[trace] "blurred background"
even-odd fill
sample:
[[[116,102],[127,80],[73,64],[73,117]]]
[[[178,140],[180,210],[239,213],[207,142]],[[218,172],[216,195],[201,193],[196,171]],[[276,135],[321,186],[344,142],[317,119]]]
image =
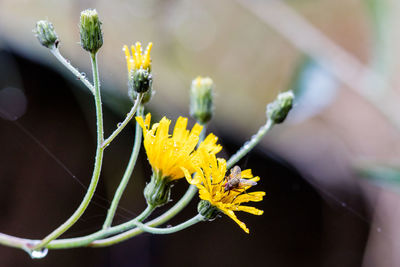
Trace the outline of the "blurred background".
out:
[[[258,188],[267,192],[265,200],[255,205],[265,211],[264,216],[237,214],[251,230],[248,236],[228,218],[223,217],[211,223],[202,223],[176,234],[164,236],[143,235],[110,248],[83,248],[50,252],[45,259],[31,260],[25,252],[0,246],[0,266],[177,266],[322,266],[400,266],[399,198],[400,172],[400,106],[398,70],[399,23],[400,5],[397,0],[277,0],[195,1],[183,0],[79,1],[1,0],[0,8],[0,232],[30,238],[41,238],[63,222],[78,206],[89,183],[95,150],[95,114],[91,95],[35,38],[32,30],[37,20],[47,19],[52,22],[60,38],[60,51],[74,65],[91,77],[89,55],[80,48],[78,26],[80,10],[96,8],[103,23],[104,43],[98,55],[105,113],[105,132],[107,137],[129,109],[126,67],[122,46],[140,41],[154,43],[152,52],[155,96],[146,108],[160,118],[164,115],[175,120],[179,115],[188,116],[189,90],[192,79],[199,75],[212,77],[216,85],[215,115],[208,129],[219,137],[224,149],[219,155],[228,158],[265,123],[265,106],[280,92],[293,89],[297,97],[294,109],[284,123],[273,128],[258,147],[239,163],[240,167],[252,169],[262,179]],[[93,203],[82,218],[64,237],[82,236],[99,229],[130,154],[134,134],[132,125],[107,149],[101,180]],[[133,178],[122,200],[115,223],[121,223],[140,213],[146,205],[141,192],[151,171],[142,150]],[[190,206],[169,223],[174,225],[195,215],[197,201],[193,200]],[[187,187],[182,180],[174,187],[173,198],[178,200]]]

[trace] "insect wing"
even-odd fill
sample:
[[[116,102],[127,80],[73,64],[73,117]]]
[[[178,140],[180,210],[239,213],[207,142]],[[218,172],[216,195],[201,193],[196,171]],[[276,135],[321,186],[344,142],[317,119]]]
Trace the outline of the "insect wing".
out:
[[[236,178],[240,179],[241,177],[241,170],[239,166],[234,166],[231,170],[230,174],[227,179],[230,180],[234,178]]]
[[[245,179],[240,179],[239,187],[241,187],[241,188],[249,186],[249,187],[257,185],[257,182]]]

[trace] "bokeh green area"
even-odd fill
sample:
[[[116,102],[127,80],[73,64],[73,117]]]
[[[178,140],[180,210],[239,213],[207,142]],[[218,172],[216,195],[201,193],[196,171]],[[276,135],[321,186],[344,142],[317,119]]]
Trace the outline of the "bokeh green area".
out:
[[[187,113],[188,88],[192,79],[199,75],[211,77],[217,85],[216,106],[216,121],[223,126],[245,134],[251,134],[264,120],[265,105],[275,97],[278,92],[287,90],[301,52],[242,6],[232,1],[153,1],[146,1],[53,1],[5,1],[1,2],[1,31],[13,47],[25,53],[47,62],[55,63],[46,50],[39,46],[30,31],[37,20],[46,18],[53,22],[61,41],[60,48],[63,54],[76,65],[87,72],[91,64],[78,44],[79,38],[77,25],[80,11],[86,8],[93,7],[97,9],[103,22],[104,44],[99,55],[100,70],[103,78],[104,88],[116,94],[126,95],[126,73],[124,56],[121,50],[123,44],[132,44],[137,41],[154,43],[153,56],[154,85],[157,95],[151,103],[151,107],[170,114]],[[365,61],[368,48],[365,43],[369,34],[362,3],[358,1],[288,1],[329,36]],[[233,117],[231,106],[235,109]]]

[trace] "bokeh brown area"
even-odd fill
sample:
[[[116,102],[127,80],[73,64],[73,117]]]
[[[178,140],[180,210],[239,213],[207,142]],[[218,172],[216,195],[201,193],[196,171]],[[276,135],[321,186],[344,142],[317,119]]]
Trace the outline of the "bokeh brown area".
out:
[[[261,218],[243,216],[251,231],[249,237],[225,218],[169,236],[144,235],[109,249],[76,249],[69,251],[51,251],[45,260],[33,261],[22,252],[0,246],[0,266],[243,266],[247,264],[262,266],[346,266],[382,267],[400,266],[399,190],[383,189],[359,177],[353,167],[361,162],[376,162],[400,164],[400,102],[398,86],[398,20],[400,7],[396,0],[381,0],[384,12],[375,19],[366,5],[374,0],[319,0],[285,1],[273,0],[201,1],[177,0],[89,1],[1,0],[0,7],[0,107],[4,108],[9,88],[17,88],[17,97],[11,92],[9,110],[18,113],[19,120],[0,119],[0,232],[38,239],[53,229],[72,213],[83,194],[83,189],[73,177],[88,185],[95,146],[93,109],[90,97],[71,74],[64,70],[45,48],[39,45],[32,32],[36,21],[46,18],[52,21],[61,40],[60,47],[61,53],[90,77],[90,58],[80,47],[77,23],[80,11],[87,8],[96,8],[103,23],[104,44],[99,54],[102,89],[111,99],[106,101],[106,133],[110,132],[126,111],[126,65],[121,46],[139,41],[155,43],[152,52],[155,95],[148,108],[154,113],[174,118],[180,115],[188,116],[188,89],[192,79],[199,75],[210,76],[216,84],[215,113],[210,128],[226,147],[223,153],[227,158],[265,122],[265,106],[280,92],[290,89],[299,64],[306,54],[330,71],[338,86],[330,102],[311,116],[296,121],[296,108],[284,124],[277,126],[249,156],[241,162],[241,167],[251,167],[262,179],[261,186],[268,194],[261,206],[266,212]],[[106,156],[105,165],[95,204],[68,236],[87,234],[100,226],[108,205],[128,157],[133,135],[128,129]],[[130,211],[119,210],[119,223],[139,213],[144,204],[141,192],[146,179],[135,178],[136,185],[128,188],[127,194],[136,196],[124,199],[122,205]],[[149,175],[146,160],[143,153],[136,172],[138,177]],[[193,202],[183,214],[170,223],[174,224],[193,216],[196,206]],[[184,183],[176,186],[176,199],[184,189]]]

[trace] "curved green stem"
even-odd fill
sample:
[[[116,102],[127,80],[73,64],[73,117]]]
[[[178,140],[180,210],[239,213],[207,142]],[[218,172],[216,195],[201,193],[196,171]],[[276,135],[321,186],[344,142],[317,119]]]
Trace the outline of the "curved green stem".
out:
[[[197,187],[191,184],[188,189],[182,198],[171,208],[167,212],[145,224],[147,226],[155,227],[160,225],[168,221],[172,218],[188,205],[189,203],[197,193]],[[130,230],[109,238],[104,239],[95,241],[88,246],[97,247],[109,246],[115,244],[116,244],[140,234],[144,232],[141,228],[135,228]],[[199,137],[199,144],[205,139],[206,131],[206,127],[207,126],[203,125],[203,129]]]
[[[84,74],[80,73],[77,69],[70,64],[70,62],[63,57],[60,52],[59,49],[54,46],[51,50],[50,48],[51,53],[69,70],[93,93],[91,94],[95,94],[95,86],[92,85],[87,79]]]
[[[136,163],[138,155],[140,150],[142,137],[142,129],[138,123],[136,123],[135,134],[135,139],[133,148],[131,156],[128,164],[122,179],[116,191],[110,207],[108,211],[107,216],[103,225],[103,229],[110,227],[120,200],[125,189],[129,181]],[[138,111],[138,116],[143,116],[144,109],[143,105],[139,105]],[[138,96],[137,102],[140,101]]]
[[[112,245],[121,242],[144,232],[141,228],[136,228],[137,223],[145,219],[155,209],[149,206],[136,218],[120,225],[111,227],[107,229],[103,229],[97,232],[87,236],[79,237],[75,238],[54,240],[47,245],[47,248],[52,249],[63,249],[75,247],[79,247],[88,245],[94,247],[100,247]],[[197,187],[191,185],[185,194],[172,208],[162,215],[144,225],[153,227],[158,226],[166,222],[172,218],[186,206],[197,192]],[[108,238],[105,237],[116,234],[118,235]]]
[[[90,202],[94,194],[100,176],[103,157],[104,148],[101,146],[103,142],[104,135],[103,134],[103,122],[102,107],[100,90],[99,77],[97,63],[96,58],[96,54],[91,54],[92,67],[93,71],[93,77],[95,89],[95,104],[96,108],[97,128],[97,147],[94,168],[93,173],[90,184],[84,198],[79,206],[69,219],[47,236],[40,242],[35,245],[33,249],[39,249],[46,246],[49,242],[55,239],[61,235],[71,227],[79,219],[86,209]]]
[[[199,222],[204,221],[204,217],[202,215],[198,214],[196,216],[178,225],[173,227],[161,228],[156,228],[148,226],[145,224],[138,222],[136,223],[137,227],[141,229],[143,231],[154,234],[168,234],[177,232],[189,227]]]
[[[274,124],[272,120],[268,119],[265,125],[262,126],[255,135],[251,136],[253,137],[248,141],[233,155],[230,158],[227,162],[227,169],[231,168],[251,150],[258,144],[267,132],[271,129]]]
[[[168,221],[181,211],[192,199],[197,192],[197,187],[192,185],[191,184],[183,197],[170,209],[167,212],[145,224],[147,226],[155,227],[160,225]],[[93,242],[88,246],[95,247],[103,247],[112,245],[124,241],[140,234],[144,232],[141,228],[134,228],[133,229],[111,237],[103,239],[99,239]],[[135,226],[137,225],[132,225]]]
[[[132,220],[114,227],[107,228],[86,236],[74,238],[54,240],[47,244],[46,248],[53,249],[62,249],[85,246],[98,247],[102,247],[112,245],[123,241],[144,232],[141,228],[135,228],[138,224],[141,221],[151,214],[154,208],[149,206],[138,217]],[[192,185],[191,185],[181,199],[170,209],[167,212],[145,224],[148,227],[156,227],[166,222],[172,218],[188,205],[197,192],[197,187]],[[0,234],[0,243],[7,245],[24,248],[22,247],[26,244],[32,244],[38,241],[36,240],[32,240],[9,237],[4,238],[4,242],[2,242],[2,237]],[[200,141],[204,140],[206,130],[205,126],[200,136]],[[107,238],[105,237],[116,234],[118,235]],[[12,238],[16,239],[15,243]],[[145,230],[150,228],[144,228]]]
[[[34,242],[31,240],[17,237],[0,233],[0,244],[3,245],[11,247],[18,248],[25,250],[29,250],[29,245],[33,245]]]
[[[49,249],[63,249],[86,246],[91,243],[95,240],[126,231],[134,227],[139,223],[150,215],[154,209],[154,207],[149,206],[137,217],[125,223],[106,229],[99,230],[99,231],[89,235],[81,237],[76,238],[62,239],[54,240],[46,246]]]
[[[120,123],[115,131],[103,142],[102,147],[104,148],[108,146],[113,140],[124,128],[129,122],[133,117],[137,110],[140,105],[141,102],[144,94],[143,93],[139,93],[136,100],[134,105],[126,116],[125,120],[121,123]]]

